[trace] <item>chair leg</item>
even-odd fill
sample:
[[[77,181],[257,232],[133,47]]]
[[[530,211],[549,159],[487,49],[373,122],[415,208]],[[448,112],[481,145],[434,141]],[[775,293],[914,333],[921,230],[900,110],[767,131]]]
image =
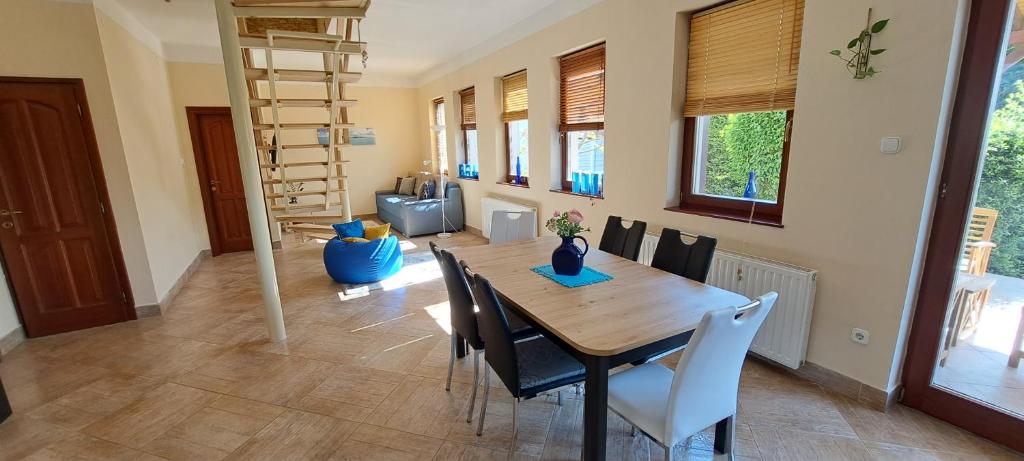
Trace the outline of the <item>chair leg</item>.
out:
[[[471,423],[477,392],[479,385],[479,358],[483,350],[474,351],[473,356],[474,368],[473,383],[466,422]]]
[[[630,431],[630,435],[631,437],[635,437],[637,434],[637,429],[635,425],[631,425]]]
[[[735,456],[734,450],[735,440],[736,418],[734,414],[716,424],[715,432],[714,447],[715,451],[727,455],[727,459],[733,460]]]
[[[484,391],[479,416],[478,426],[476,434],[477,436],[481,436],[482,434],[488,400],[490,375],[489,367],[485,363],[484,370]]]
[[[562,401],[562,395],[560,391],[561,390],[556,390],[557,400],[557,404],[558,406],[562,406],[563,402]]]
[[[448,371],[445,390],[450,392],[452,378],[453,374],[453,369],[456,356],[457,335],[453,331],[451,335],[451,339],[450,358],[448,366]]]
[[[580,395],[581,393],[581,385],[577,383],[573,385],[575,392],[576,395]]]
[[[665,461],[674,461],[674,453],[673,446],[666,446],[665,449],[665,458],[664,456]]]
[[[518,429],[517,424],[517,410],[519,403],[519,398],[513,396],[512,413],[512,437],[509,450],[509,455],[514,455],[515,451],[516,442]]]

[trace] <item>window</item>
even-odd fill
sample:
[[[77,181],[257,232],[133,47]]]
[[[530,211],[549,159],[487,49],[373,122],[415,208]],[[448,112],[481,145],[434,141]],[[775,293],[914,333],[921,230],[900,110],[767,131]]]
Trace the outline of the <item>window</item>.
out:
[[[448,167],[447,148],[446,130],[445,125],[445,103],[443,98],[437,98],[432,101],[432,113],[433,121],[432,128],[434,143],[434,150],[437,161],[438,171],[442,174],[447,174]]]
[[[502,99],[503,107],[502,120],[505,132],[506,164],[505,179],[507,183],[528,186],[529,168],[529,150],[527,74],[525,70],[502,77]]]
[[[475,179],[479,179],[478,146],[476,123],[475,92],[475,87],[470,87],[459,92],[460,96],[461,110],[461,126],[463,141],[463,156],[458,167],[458,174],[460,178]]]
[[[803,0],[745,0],[731,3],[694,14],[690,20],[688,60],[684,108],[683,172],[679,206],[673,210],[771,225],[781,225],[790,137],[795,103],[796,85],[802,27]]]
[[[604,174],[605,45],[602,43],[559,58],[560,72],[560,100],[561,186],[562,190],[592,196],[603,196]]]

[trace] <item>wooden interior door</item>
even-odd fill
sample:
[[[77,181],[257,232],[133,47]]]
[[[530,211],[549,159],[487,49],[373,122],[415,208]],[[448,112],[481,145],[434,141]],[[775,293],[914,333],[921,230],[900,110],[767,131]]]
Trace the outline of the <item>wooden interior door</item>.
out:
[[[222,253],[253,250],[253,246],[230,108],[224,107],[188,107],[187,111],[198,175],[202,193],[212,254],[215,256]]]
[[[56,80],[0,78],[0,245],[6,270],[27,335],[33,337],[115,323],[135,318],[123,269],[123,263],[111,217],[106,215],[109,205],[95,141],[85,102],[81,80]]]

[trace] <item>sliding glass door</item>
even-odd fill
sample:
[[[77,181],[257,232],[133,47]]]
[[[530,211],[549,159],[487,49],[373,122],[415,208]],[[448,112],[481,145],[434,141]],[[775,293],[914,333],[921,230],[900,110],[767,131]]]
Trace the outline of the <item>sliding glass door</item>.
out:
[[[1018,450],[1024,450],[1024,360],[1021,350],[1024,339],[1024,197],[1024,61],[1024,16],[1020,2],[1011,0],[973,0],[940,186],[904,374],[905,403]]]

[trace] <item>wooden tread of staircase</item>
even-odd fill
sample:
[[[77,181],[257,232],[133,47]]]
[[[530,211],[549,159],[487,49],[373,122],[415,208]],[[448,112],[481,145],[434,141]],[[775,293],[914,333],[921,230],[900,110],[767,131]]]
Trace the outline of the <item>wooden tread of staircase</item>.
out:
[[[278,125],[278,129],[285,130],[313,129],[326,128],[331,128],[331,123],[282,123]],[[275,126],[272,124],[253,124],[253,130],[274,130]],[[354,128],[356,124],[350,123],[338,123],[333,126],[340,129]]]
[[[275,71],[275,80],[281,82],[305,82],[328,83],[332,80],[333,72],[312,70],[283,70],[279,69]],[[258,68],[245,69],[245,75],[247,80],[268,80],[268,74],[267,69]],[[354,83],[359,81],[363,74],[356,72],[338,72],[338,81],[341,83]]]
[[[302,204],[276,205],[271,206],[272,211],[291,211],[314,210],[322,210],[326,207],[335,208],[343,204],[340,202],[330,202],[325,205],[324,203]]]
[[[297,222],[312,223],[320,222],[337,223],[344,222],[344,215],[340,214],[304,214],[300,215],[290,214],[283,214],[275,216],[275,218],[278,222],[299,221]]]
[[[312,177],[304,177],[288,178],[282,181],[281,179],[276,179],[264,180],[262,184],[280,184],[285,183],[308,182],[322,182],[345,179],[347,176],[333,176],[329,178],[326,176],[314,176]]]
[[[352,42],[344,41],[336,45],[330,42],[313,40],[298,38],[288,38],[282,37],[274,39],[273,49],[276,50],[342,54],[360,54],[366,50],[366,43],[360,42]],[[258,37],[240,36],[239,41],[242,48],[261,49],[271,48],[268,38]]]
[[[297,150],[320,149],[327,149],[328,146],[321,144],[296,144],[294,145],[284,145],[280,146],[280,150]],[[267,151],[279,149],[272,145],[263,145],[261,146],[257,146],[257,149]],[[338,143],[335,147],[354,147],[359,146],[348,143]]]
[[[278,99],[277,104],[278,108],[289,107],[330,108],[332,104],[331,99]],[[250,107],[272,107],[272,100],[267,98],[253,99],[249,101]],[[353,107],[357,105],[357,100],[346,99],[334,101],[337,107]]]

